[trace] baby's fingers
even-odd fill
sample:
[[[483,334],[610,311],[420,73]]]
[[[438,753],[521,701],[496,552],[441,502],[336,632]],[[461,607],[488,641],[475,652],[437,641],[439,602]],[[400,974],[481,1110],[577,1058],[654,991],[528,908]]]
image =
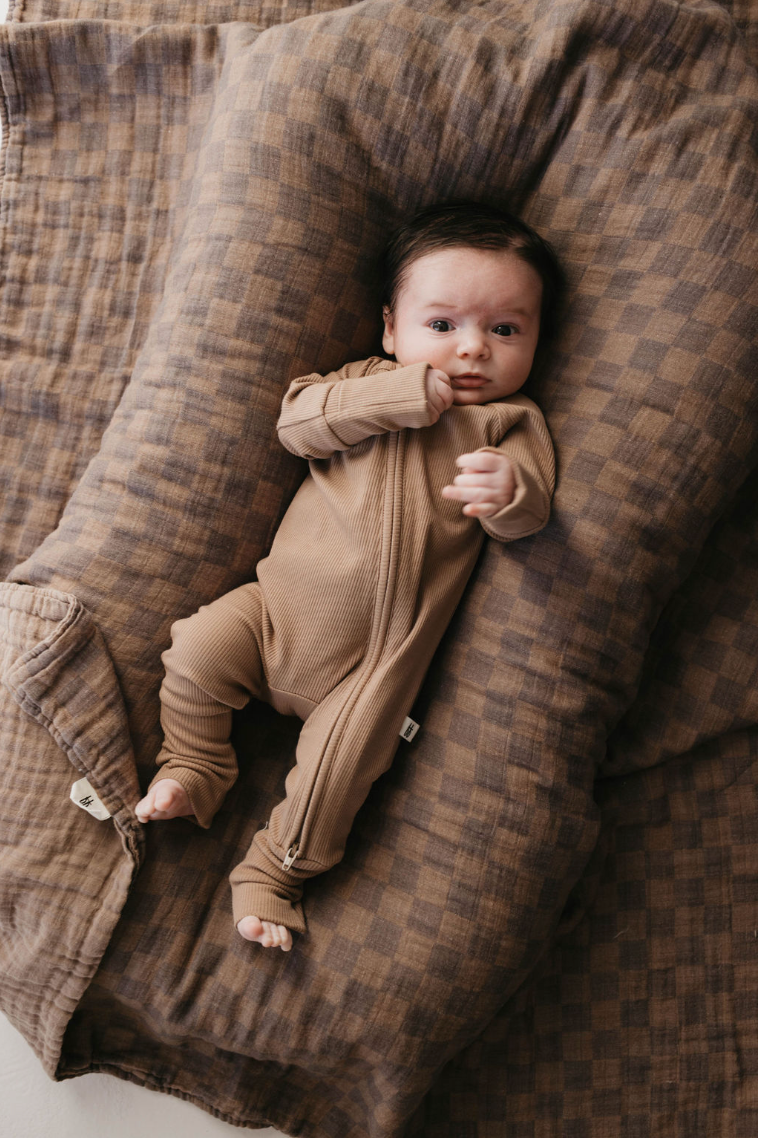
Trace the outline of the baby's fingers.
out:
[[[462,454],[458,456],[455,461],[458,466],[471,471],[488,472],[496,471],[501,468],[503,461],[506,457],[499,453],[484,451],[476,451],[478,452]]]
[[[457,477],[456,483],[443,487],[441,493],[444,497],[470,503],[481,502],[491,499],[493,488],[485,486],[478,482],[470,485],[458,485],[458,479],[462,477]]]
[[[468,516],[475,517],[487,517],[497,512],[497,505],[491,502],[483,502],[479,503],[468,503],[462,509],[462,513]]]
[[[498,473],[482,472],[476,472],[466,469],[465,471],[455,476],[452,484],[458,487],[496,487],[499,482],[499,478]]]

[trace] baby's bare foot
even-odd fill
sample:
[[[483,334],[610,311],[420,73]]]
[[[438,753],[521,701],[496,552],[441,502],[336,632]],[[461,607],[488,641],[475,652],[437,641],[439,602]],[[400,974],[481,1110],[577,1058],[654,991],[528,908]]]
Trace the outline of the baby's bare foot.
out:
[[[160,780],[151,788],[143,799],[136,805],[135,812],[140,822],[145,823],[151,820],[157,820],[170,819],[179,816],[192,814],[192,806],[187,792],[179,782],[171,778],[166,778]]]
[[[259,942],[263,947],[273,947],[278,946],[284,951],[289,951],[292,946],[292,937],[290,931],[284,926],[261,920],[256,916],[246,916],[237,923],[238,932],[247,940]]]

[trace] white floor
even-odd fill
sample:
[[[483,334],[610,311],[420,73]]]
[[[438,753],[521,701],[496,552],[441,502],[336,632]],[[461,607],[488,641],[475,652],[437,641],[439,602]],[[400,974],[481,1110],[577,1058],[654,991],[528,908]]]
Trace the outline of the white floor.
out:
[[[57,1083],[47,1077],[31,1048],[4,1016],[0,1013],[0,1137],[223,1137],[250,1136],[272,1138],[286,1135],[274,1129],[242,1129],[223,1123],[197,1107],[165,1094],[152,1091],[109,1075],[92,1074]]]

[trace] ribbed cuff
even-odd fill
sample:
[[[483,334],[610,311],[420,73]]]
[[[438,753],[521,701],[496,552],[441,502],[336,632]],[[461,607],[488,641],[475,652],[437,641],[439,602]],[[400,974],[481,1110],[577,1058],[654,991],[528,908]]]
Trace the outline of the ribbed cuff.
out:
[[[514,469],[516,484],[513,501],[495,514],[478,520],[488,535],[501,541],[510,541],[536,533],[546,525],[550,514],[550,500],[543,488],[529,471],[509,456]],[[497,447],[485,447],[477,450],[504,454]]]
[[[204,829],[208,829],[228,789],[224,787],[214,794],[206,777],[194,770],[173,761],[162,762],[158,771],[149,784],[148,791],[162,779],[171,778],[180,783],[187,793],[192,807],[193,815],[180,817],[190,819]]]
[[[283,925],[293,932],[305,933],[307,929],[302,904],[298,901],[302,894],[302,888],[293,885],[292,889],[280,888],[294,896],[292,900],[279,895],[269,886],[252,882],[237,883],[232,888],[233,916],[235,927],[243,917],[256,916],[261,920]]]

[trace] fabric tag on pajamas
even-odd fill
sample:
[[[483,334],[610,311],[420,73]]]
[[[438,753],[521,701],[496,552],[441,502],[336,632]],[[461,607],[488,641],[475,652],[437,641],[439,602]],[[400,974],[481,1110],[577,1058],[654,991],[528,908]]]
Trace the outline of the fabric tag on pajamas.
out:
[[[421,726],[409,717],[406,716],[399,734],[402,738],[408,741],[412,740],[415,736]]]
[[[73,784],[70,794],[71,800],[98,820],[105,820],[111,818],[111,814],[102,802],[86,777],[82,778]]]

